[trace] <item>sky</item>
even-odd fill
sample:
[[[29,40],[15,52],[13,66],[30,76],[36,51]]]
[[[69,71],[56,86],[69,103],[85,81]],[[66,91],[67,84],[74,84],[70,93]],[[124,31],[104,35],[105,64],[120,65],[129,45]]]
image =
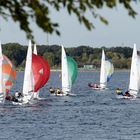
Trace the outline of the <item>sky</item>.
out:
[[[105,25],[98,20],[93,19],[89,16],[92,20],[93,21],[96,28],[91,31],[88,31],[84,26],[79,23],[74,15],[70,16],[71,15],[68,15],[66,11],[62,9],[61,12],[58,13],[53,10],[51,10],[51,16],[53,20],[54,21],[59,23],[60,27],[59,29],[61,33],[60,37],[54,34],[50,35],[48,35],[45,33],[35,25],[32,21],[30,26],[31,26],[34,32],[35,40],[38,46],[43,44],[46,45],[51,45],[55,44],[60,45],[64,45],[64,47],[76,47],[82,45],[84,45],[92,47],[100,47],[104,46],[106,47],[127,46],[132,47],[135,42],[139,51],[140,49],[140,7],[139,9],[140,4],[134,4],[133,8],[138,12],[138,14],[135,19],[134,19],[129,16],[128,17],[127,11],[121,6],[119,4],[116,8],[112,9],[105,8],[99,11],[102,15],[103,16],[107,18],[109,22],[109,25]],[[18,23],[16,23],[11,20],[6,21],[0,17],[0,39],[2,43],[3,44],[11,42],[15,42],[19,43],[23,45],[28,45],[28,40],[24,32],[19,29]]]

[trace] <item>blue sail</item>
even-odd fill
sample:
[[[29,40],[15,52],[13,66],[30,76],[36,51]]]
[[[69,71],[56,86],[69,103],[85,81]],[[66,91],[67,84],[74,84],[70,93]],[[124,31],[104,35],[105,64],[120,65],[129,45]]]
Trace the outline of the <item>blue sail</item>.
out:
[[[105,66],[107,79],[107,82],[110,80],[114,72],[114,67],[112,63],[108,60],[106,60],[105,63],[106,63]]]

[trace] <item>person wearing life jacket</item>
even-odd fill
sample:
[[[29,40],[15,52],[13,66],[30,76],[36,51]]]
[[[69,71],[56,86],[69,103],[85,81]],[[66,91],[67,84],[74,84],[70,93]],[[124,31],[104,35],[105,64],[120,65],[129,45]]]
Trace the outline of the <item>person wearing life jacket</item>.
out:
[[[16,99],[15,95],[9,95],[7,94],[5,98],[5,100],[16,102],[18,102],[18,99]]]
[[[61,93],[61,91],[58,87],[56,90],[56,93],[57,95]]]
[[[92,83],[88,83],[89,88],[90,87],[93,87]]]
[[[23,98],[23,94],[20,92],[16,91],[14,95],[15,99],[19,101],[17,102],[22,102]]]
[[[122,95],[123,97],[123,93],[121,89],[119,88],[116,89],[116,94],[118,95]]]
[[[94,84],[94,88],[99,88],[99,85],[98,84]]]
[[[124,96],[131,97],[133,96],[128,92],[130,91],[126,91],[124,94]]]
[[[5,100],[7,100],[11,101],[12,100],[12,96],[8,95],[6,95]]]
[[[89,87],[98,88],[98,84],[94,84],[90,82],[89,84],[88,82],[88,85]]]
[[[18,98],[23,97],[23,95],[20,91],[18,94]]]
[[[99,85],[95,83],[96,84],[90,83],[88,83],[88,86],[94,88],[100,88],[100,86]]]
[[[50,94],[51,93],[55,93],[55,91],[51,86],[49,89]]]

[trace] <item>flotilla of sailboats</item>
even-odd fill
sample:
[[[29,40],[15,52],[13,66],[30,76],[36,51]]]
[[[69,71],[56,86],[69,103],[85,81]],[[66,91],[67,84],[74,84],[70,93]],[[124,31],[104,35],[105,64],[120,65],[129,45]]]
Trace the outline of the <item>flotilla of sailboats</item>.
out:
[[[29,41],[29,45],[27,51],[26,62],[25,66],[24,75],[23,86],[22,93],[19,92],[17,96],[19,95],[19,93],[23,95],[19,98],[14,97],[17,95],[12,96],[8,95],[10,90],[13,85],[14,80],[16,80],[16,71],[14,67],[11,62],[6,56],[2,55],[2,51],[1,44],[0,45],[0,85],[0,102],[3,103],[5,102],[5,99],[10,101],[14,104],[21,104],[19,105],[27,104],[31,102],[36,99],[38,100],[42,98],[39,98],[39,91],[48,81],[50,77],[50,67],[48,61],[41,56],[37,55],[36,45],[34,48],[34,52],[32,52],[32,46],[31,41]],[[13,100],[13,97],[16,98],[16,100]]]
[[[31,102],[36,99],[36,100],[40,100],[39,94],[40,94],[39,90],[47,83],[50,77],[50,67],[48,61],[41,56],[38,55],[36,46],[34,43],[34,51],[32,51],[32,44],[30,40],[29,43],[27,51],[26,61],[24,73],[23,87],[22,91],[22,95],[18,101],[17,100],[18,103],[14,102],[16,101],[11,100],[13,104],[27,104]],[[62,51],[61,56],[61,75],[62,87],[61,91],[57,95],[54,90],[54,95],[60,96],[64,96],[72,94],[72,87],[77,77],[78,70],[76,61],[71,57],[67,55],[63,46],[61,46]],[[13,84],[16,79],[16,72],[15,68],[11,62],[6,56],[2,54],[2,50],[1,43],[0,44],[0,103],[5,103],[5,100],[9,99],[7,98],[11,88],[12,88]],[[131,65],[130,78],[128,92],[129,90],[129,96],[125,96],[121,91],[117,92],[117,95],[121,98],[136,98],[139,91],[140,85],[140,59],[138,55],[137,54],[136,44],[134,44]],[[96,90],[103,90],[107,89],[107,84],[108,82],[111,78],[114,71],[114,67],[111,61],[107,59],[106,58],[104,50],[102,49],[101,67],[100,72],[100,83],[98,84],[89,83],[88,86]]]

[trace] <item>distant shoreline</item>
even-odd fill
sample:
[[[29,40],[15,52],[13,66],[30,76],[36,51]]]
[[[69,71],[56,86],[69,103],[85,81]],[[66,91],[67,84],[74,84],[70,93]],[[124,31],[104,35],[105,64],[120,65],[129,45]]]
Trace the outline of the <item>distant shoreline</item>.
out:
[[[78,69],[78,71],[83,72],[100,72],[100,69]],[[129,69],[116,69],[113,71],[118,72],[129,72],[131,70]],[[51,69],[52,72],[58,72],[56,71],[60,72],[62,70],[58,69]]]
[[[100,72],[100,69],[78,69],[78,71],[83,72]],[[113,71],[118,72],[129,72],[131,70],[129,69],[116,69]],[[61,69],[52,69],[49,71],[54,72],[61,72]],[[15,70],[20,72],[25,70],[21,70],[17,69],[18,70]]]

